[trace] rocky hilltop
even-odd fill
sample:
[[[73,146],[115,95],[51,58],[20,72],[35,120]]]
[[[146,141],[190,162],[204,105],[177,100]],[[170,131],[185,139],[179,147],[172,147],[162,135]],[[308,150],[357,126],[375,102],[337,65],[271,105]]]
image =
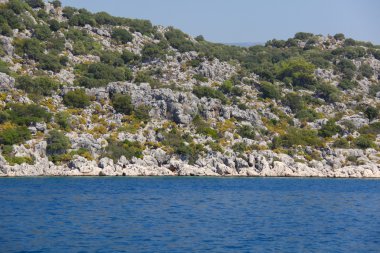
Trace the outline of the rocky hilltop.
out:
[[[287,40],[272,40],[249,48],[210,43],[201,36],[193,38],[172,27],[153,26],[149,21],[114,17],[104,12],[91,13],[87,10],[61,6],[59,1],[46,2],[39,0],[0,0],[0,176],[68,176],[119,175],[135,176],[146,175],[214,176],[289,176],[312,177],[380,177],[380,124],[379,119],[380,79],[380,47],[367,42],[356,41],[341,34],[325,36],[301,32]]]

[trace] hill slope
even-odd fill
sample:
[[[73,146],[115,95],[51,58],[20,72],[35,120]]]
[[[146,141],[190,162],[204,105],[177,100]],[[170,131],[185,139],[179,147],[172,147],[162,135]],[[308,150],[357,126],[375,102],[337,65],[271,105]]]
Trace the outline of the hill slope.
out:
[[[113,17],[103,12],[94,14],[82,9],[68,7],[62,8],[59,0],[48,3],[37,0],[0,2],[0,176],[45,175],[203,175],[380,177],[379,160],[379,147],[380,47],[346,38],[341,34],[330,36],[319,36],[307,33],[298,33],[287,41],[273,40],[264,44],[247,48],[210,43],[201,36],[193,38],[172,27],[153,26],[149,21]]]

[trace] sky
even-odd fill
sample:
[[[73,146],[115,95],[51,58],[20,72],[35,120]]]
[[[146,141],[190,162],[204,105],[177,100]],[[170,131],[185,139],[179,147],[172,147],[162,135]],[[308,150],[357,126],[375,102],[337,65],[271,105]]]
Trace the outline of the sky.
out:
[[[209,41],[225,43],[248,42],[258,42],[262,43],[274,38],[279,39],[288,39],[298,32],[308,32],[326,35],[330,34],[343,33],[348,37],[358,40],[369,41],[380,46],[380,0],[374,0],[259,0],[146,0],[61,0],[64,6],[71,6],[79,8],[85,8],[93,12],[105,11],[115,16],[144,19],[148,19],[155,25],[173,26],[193,36],[202,35]]]

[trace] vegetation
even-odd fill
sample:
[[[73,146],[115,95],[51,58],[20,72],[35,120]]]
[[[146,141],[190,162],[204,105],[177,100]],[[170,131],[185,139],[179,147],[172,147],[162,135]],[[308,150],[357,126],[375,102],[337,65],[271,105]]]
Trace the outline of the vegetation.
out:
[[[108,146],[107,146],[103,155],[112,159],[116,162],[122,156],[126,157],[127,159],[131,159],[132,157],[141,158],[143,157],[142,150],[143,152],[143,146],[138,142],[132,142],[128,141],[120,142],[113,140],[108,140]]]
[[[47,144],[47,148],[46,151],[48,156],[50,160],[56,163],[57,162],[61,161],[63,157],[67,152],[71,145],[69,138],[65,136],[62,132],[56,130],[52,130],[49,134],[46,139]]]
[[[87,94],[86,96],[85,90],[81,89],[75,89],[77,90],[70,91],[65,94],[63,98],[63,101],[66,106],[73,108],[85,108],[90,105],[90,98]]]
[[[51,117],[51,114],[47,112],[44,108],[38,105],[32,104],[9,104],[8,107],[7,113],[9,114],[9,119],[16,124],[21,125],[28,126],[33,123],[42,122],[46,122],[50,121]]]

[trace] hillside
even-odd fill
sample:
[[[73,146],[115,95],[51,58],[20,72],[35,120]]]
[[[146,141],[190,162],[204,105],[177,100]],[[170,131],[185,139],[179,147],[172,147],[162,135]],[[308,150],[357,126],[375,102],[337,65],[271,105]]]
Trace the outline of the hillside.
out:
[[[249,48],[210,43],[201,36],[193,38],[172,27],[153,26],[149,21],[115,17],[103,12],[90,14],[87,10],[61,6],[59,0],[46,3],[41,0],[0,0],[0,176],[47,175],[193,175],[288,176],[353,177],[380,177],[379,151],[380,137],[379,107],[380,97],[380,47],[348,38],[341,34],[325,36],[301,32],[287,40],[274,40]]]

